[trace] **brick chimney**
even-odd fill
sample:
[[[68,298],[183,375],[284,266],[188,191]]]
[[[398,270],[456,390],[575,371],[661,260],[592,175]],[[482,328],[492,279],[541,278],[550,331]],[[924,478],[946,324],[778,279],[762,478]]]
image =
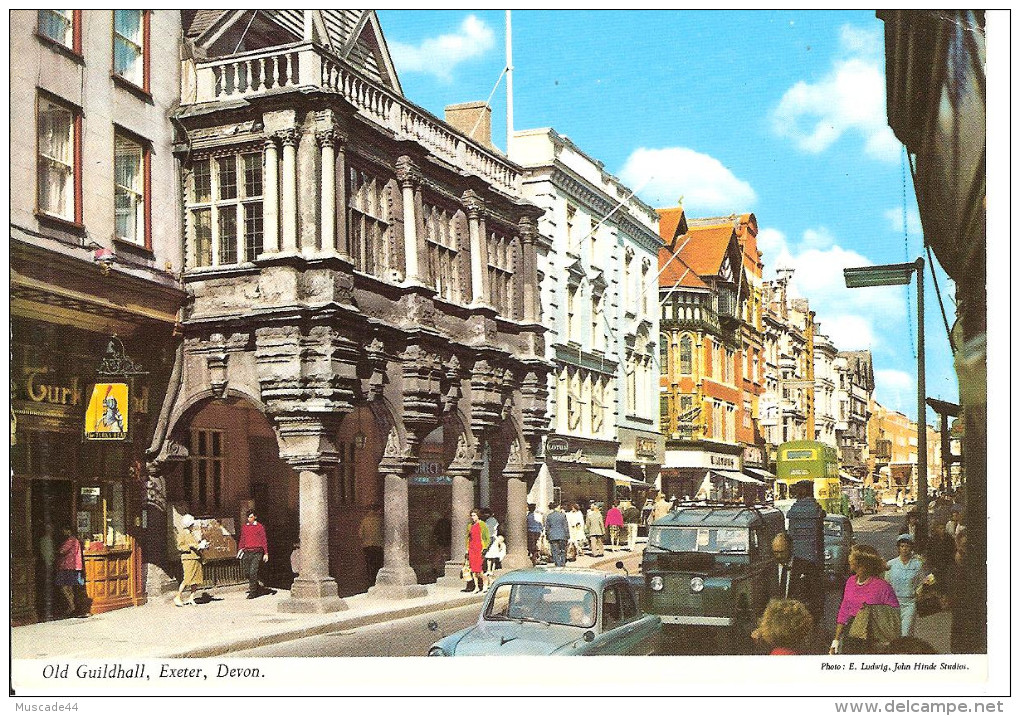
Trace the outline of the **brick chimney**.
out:
[[[484,102],[477,101],[447,106],[445,110],[445,121],[456,129],[487,148],[494,149],[491,139],[491,108]]]

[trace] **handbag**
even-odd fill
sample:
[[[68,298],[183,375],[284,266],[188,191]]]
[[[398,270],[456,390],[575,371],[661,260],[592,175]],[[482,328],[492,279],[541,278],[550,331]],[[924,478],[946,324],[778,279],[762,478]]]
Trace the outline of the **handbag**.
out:
[[[567,546],[566,555],[567,561],[576,561],[577,557],[577,548],[574,542],[569,542]]]
[[[900,608],[887,605],[872,605],[864,604],[854,618],[847,635],[848,637],[866,642],[870,645],[885,645],[901,636]]]
[[[920,617],[927,617],[937,613],[943,610],[943,603],[936,589],[932,586],[923,583],[916,598],[916,614]]]
[[[469,563],[466,558],[462,567],[461,580],[467,582],[472,580],[472,574]]]

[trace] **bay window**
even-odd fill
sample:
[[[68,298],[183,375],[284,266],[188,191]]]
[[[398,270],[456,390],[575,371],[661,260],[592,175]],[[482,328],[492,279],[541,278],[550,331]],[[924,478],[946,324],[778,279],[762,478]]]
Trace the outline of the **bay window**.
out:
[[[251,151],[198,159],[192,164],[190,176],[189,205],[191,241],[191,267],[234,264],[254,261],[263,250],[263,161],[261,152]]]

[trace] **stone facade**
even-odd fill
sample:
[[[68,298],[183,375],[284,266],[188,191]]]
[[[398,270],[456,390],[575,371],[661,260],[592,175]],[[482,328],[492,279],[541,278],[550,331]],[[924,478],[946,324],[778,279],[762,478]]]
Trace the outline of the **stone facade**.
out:
[[[422,526],[432,530],[425,549],[446,558],[437,567],[458,576],[468,512],[483,492],[504,515],[509,567],[527,563],[524,519],[527,484],[537,471],[536,456],[546,424],[546,373],[537,281],[536,218],[540,212],[519,195],[519,168],[422,111],[402,96],[373,13],[361,11],[306,11],[303,37],[294,35],[285,10],[255,18],[244,52],[219,53],[230,30],[215,24],[189,32],[182,92],[177,150],[184,171],[188,304],[179,382],[165,426],[165,446],[155,464],[173,473],[171,452],[189,443],[190,417],[209,401],[246,401],[264,415],[278,438],[277,452],[298,482],[300,560],[286,609],[300,612],[343,609],[337,581],[361,549],[351,523],[377,501],[383,505],[384,563],[371,590],[384,597],[405,598],[420,595],[437,574],[412,563]],[[355,13],[363,22],[343,24],[329,14]],[[359,27],[359,37],[332,36],[338,27]],[[419,496],[436,514],[416,513]]]

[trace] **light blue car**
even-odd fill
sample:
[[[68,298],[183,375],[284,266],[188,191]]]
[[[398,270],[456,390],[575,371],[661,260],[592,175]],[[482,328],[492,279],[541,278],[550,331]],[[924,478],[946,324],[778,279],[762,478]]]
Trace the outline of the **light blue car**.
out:
[[[649,655],[657,649],[661,631],[661,618],[642,613],[633,587],[626,576],[590,569],[540,567],[513,571],[501,576],[492,584],[476,624],[437,641],[429,648],[428,656],[510,655]]]

